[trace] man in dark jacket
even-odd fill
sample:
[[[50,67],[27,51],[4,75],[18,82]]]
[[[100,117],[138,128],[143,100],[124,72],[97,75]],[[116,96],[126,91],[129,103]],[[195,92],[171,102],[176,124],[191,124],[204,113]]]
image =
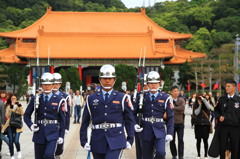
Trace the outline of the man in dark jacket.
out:
[[[220,159],[225,159],[225,153],[226,149],[227,141],[230,140],[231,148],[232,156],[231,154],[231,159],[239,159],[238,155],[239,145],[239,136],[240,116],[240,110],[239,105],[240,101],[240,97],[235,94],[236,88],[236,82],[234,81],[230,81],[226,82],[226,95],[221,96],[216,107],[215,108],[215,117],[218,121],[220,132]]]
[[[179,97],[179,90],[177,86],[173,86],[171,89],[171,95],[173,99],[173,107],[172,109],[174,113],[174,132],[173,139],[170,143],[170,148],[172,156],[173,156],[172,159],[176,159],[177,154],[177,150],[175,142],[175,136],[176,132],[178,136],[178,153],[179,159],[183,159],[184,153],[184,143],[183,139],[184,133],[184,118],[185,102],[183,98]]]

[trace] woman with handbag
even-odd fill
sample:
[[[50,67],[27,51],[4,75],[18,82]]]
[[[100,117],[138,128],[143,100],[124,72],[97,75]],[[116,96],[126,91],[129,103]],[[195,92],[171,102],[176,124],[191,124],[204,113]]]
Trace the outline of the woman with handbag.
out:
[[[204,97],[203,97],[199,95],[197,97],[197,102],[195,102],[193,109],[193,111],[196,116],[194,129],[195,135],[197,141],[196,145],[197,149],[198,156],[197,154],[197,159],[200,159],[200,153],[201,141],[203,138],[205,154],[204,155],[205,159],[209,159],[207,158],[208,146],[208,141],[210,130],[210,124],[209,117],[211,109],[211,106]]]
[[[9,139],[9,147],[11,158],[11,159],[15,159],[14,154],[14,148],[13,144],[14,142],[17,150],[17,158],[21,158],[22,157],[19,140],[20,134],[22,131],[22,117],[24,113],[23,106],[22,107],[21,103],[17,102],[17,96],[14,94],[10,94],[6,104],[6,115],[7,119],[5,124],[2,129],[2,134],[6,129]]]

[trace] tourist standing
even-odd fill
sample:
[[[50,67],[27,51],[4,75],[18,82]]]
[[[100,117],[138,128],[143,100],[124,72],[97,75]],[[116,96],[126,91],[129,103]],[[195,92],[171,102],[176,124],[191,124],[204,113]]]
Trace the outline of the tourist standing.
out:
[[[14,113],[18,114],[23,115],[24,113],[23,107],[21,103],[17,101],[17,96],[14,94],[10,94],[6,103],[6,115],[7,119],[6,122],[3,127],[1,131],[3,134],[7,129],[7,132],[9,140],[9,147],[11,158],[12,159],[14,159],[14,144],[15,144],[17,151],[17,158],[21,158],[22,156],[20,144],[19,139],[21,134],[23,130],[22,127],[17,127],[10,124],[11,118],[12,113]]]
[[[209,118],[211,109],[211,105],[209,104],[205,98],[200,95],[198,95],[197,98],[197,102],[195,102],[195,104],[193,108],[193,111],[196,116],[194,127],[195,137],[197,141],[196,145],[197,149],[197,159],[200,159],[201,153],[200,155],[201,142],[203,139],[204,147],[204,155],[205,159],[207,159],[208,145],[208,141],[210,130],[210,123]]]
[[[172,109],[174,113],[174,130],[173,139],[170,143],[170,148],[172,156],[173,156],[172,159],[177,159],[177,155],[178,157],[178,159],[183,159],[184,155],[184,117],[185,103],[184,99],[179,97],[179,90],[177,86],[173,86],[171,89],[171,95],[173,99],[173,107]],[[177,150],[175,140],[177,134],[178,142],[178,152]]]
[[[74,122],[73,122],[74,124],[79,123],[80,123],[81,113],[82,108],[84,104],[84,99],[79,90],[77,90],[76,93],[76,95],[74,95],[73,99],[72,103],[73,101],[74,113]]]

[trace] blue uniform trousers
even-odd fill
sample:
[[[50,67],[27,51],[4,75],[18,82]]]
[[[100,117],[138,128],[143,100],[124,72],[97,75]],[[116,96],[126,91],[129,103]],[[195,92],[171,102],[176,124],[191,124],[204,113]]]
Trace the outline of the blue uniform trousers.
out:
[[[142,145],[140,137],[140,134],[139,133],[135,133],[135,143],[136,155],[136,159],[142,159]]]
[[[54,155],[56,150],[57,142],[57,140],[52,140],[48,142],[45,143],[47,144],[40,144],[34,143],[35,157],[35,159],[55,159],[55,155]]]
[[[120,159],[122,154],[122,149],[110,150],[109,145],[105,154],[96,153],[92,153],[94,159]]]
[[[152,141],[148,141],[142,140],[142,146],[143,152],[142,150],[143,159],[153,159],[154,155],[154,151],[156,154],[154,159],[165,159],[166,152],[165,151],[165,147],[166,141],[164,136],[163,138],[157,139],[156,138],[151,140]]]

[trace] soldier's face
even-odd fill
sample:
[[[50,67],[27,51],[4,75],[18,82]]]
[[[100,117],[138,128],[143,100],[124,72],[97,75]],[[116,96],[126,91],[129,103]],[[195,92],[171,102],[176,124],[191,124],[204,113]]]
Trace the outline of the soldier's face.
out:
[[[53,92],[57,92],[57,91],[61,86],[61,84],[53,84],[53,89],[57,89],[57,90]]]
[[[112,89],[113,86],[115,81],[115,78],[101,78],[99,79],[100,81],[102,86],[105,87],[110,87],[112,88],[108,89],[103,88],[103,90],[109,91],[108,90]]]
[[[234,84],[228,83],[226,84],[226,88],[225,88],[227,93],[231,95],[235,93],[236,87]]]
[[[42,90],[45,91],[52,91],[53,87],[53,84],[42,84]],[[51,92],[47,93],[45,94],[50,94]]]
[[[148,86],[151,92],[152,93],[156,93],[159,87],[160,87],[160,83],[148,83]],[[153,91],[152,92],[152,90],[153,90]]]

